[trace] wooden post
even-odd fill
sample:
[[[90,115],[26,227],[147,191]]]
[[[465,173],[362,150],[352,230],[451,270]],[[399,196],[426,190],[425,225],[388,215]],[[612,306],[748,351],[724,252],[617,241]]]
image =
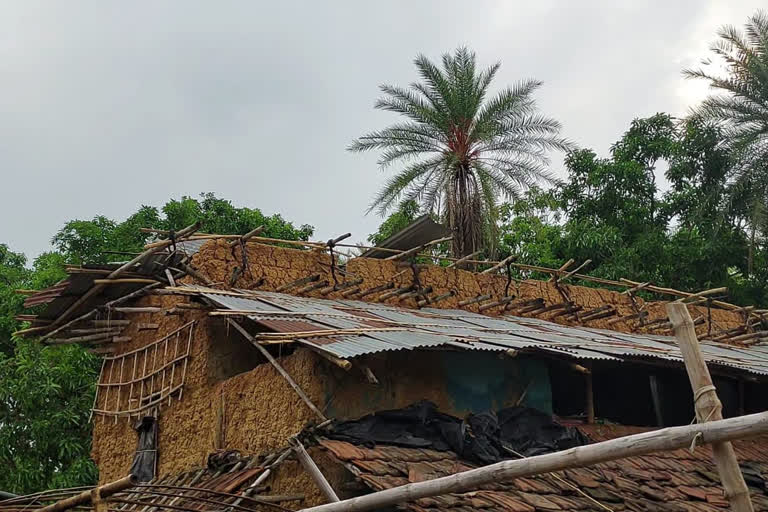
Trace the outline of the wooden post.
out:
[[[323,475],[313,460],[306,451],[299,439],[294,438],[290,440],[299,461],[304,468],[309,474],[318,487],[329,502],[338,502],[340,501],[330,484]]]
[[[323,421],[328,421],[324,415],[311,401],[304,392],[268,351],[249,333],[238,323],[228,318],[228,323],[237,329],[245,338],[249,340],[284,378],[313,412]]]
[[[588,466],[604,462],[662,451],[669,451],[689,447],[695,436],[700,444],[711,444],[758,436],[768,433],[768,412],[754,414],[700,424],[665,428],[523,459],[509,460],[447,476],[421,482],[408,484],[346,500],[303,509],[304,512],[360,512],[389,507],[397,504],[422,498],[452,493],[462,493],[478,489],[486,485],[510,481],[517,478]]]
[[[674,327],[675,336],[679,345],[694,394],[694,403],[697,420],[700,424],[712,421],[722,420],[722,405],[718,397],[709,372],[700,349],[693,322],[685,304],[676,302],[666,304],[667,313]],[[725,491],[726,496],[735,512],[749,512],[753,510],[748,489],[738,464],[735,452],[730,442],[712,444],[713,457]]]

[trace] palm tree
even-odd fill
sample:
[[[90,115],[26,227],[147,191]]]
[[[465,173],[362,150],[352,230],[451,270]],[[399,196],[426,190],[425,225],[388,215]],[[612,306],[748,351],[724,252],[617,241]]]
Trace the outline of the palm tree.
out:
[[[759,11],[748,19],[743,31],[731,26],[724,26],[718,32],[719,39],[709,47],[716,57],[715,64],[724,68],[724,74],[703,69],[685,70],[684,77],[707,80],[711,88],[721,93],[709,97],[700,106],[693,110],[693,116],[717,123],[722,127],[726,142],[734,157],[732,203],[748,197],[750,214],[750,249],[748,259],[748,273],[752,273],[756,232],[766,225],[766,206],[768,202],[768,13]],[[702,61],[703,66],[713,65],[711,60]]]
[[[460,257],[480,249],[494,228],[499,196],[517,200],[523,191],[540,181],[553,182],[554,178],[547,170],[549,150],[568,150],[569,143],[558,136],[560,125],[557,121],[539,114],[532,94],[542,83],[534,80],[521,81],[488,99],[489,88],[500,66],[496,64],[478,72],[475,53],[460,47],[452,54],[443,54],[441,68],[421,54],[414,61],[421,80],[406,88],[389,85],[379,86],[384,95],[376,101],[375,108],[400,114],[407,120],[363,136],[352,143],[348,149],[355,152],[381,150],[379,165],[383,170],[400,163],[399,171],[387,181],[368,209],[383,214],[404,200],[417,200],[424,211],[438,213],[453,231],[453,254]]]

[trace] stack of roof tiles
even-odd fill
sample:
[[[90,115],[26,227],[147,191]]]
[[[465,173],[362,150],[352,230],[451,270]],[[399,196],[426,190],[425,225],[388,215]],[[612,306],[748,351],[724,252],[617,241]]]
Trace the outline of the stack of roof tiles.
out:
[[[437,511],[468,512],[472,510],[525,512],[569,510],[622,511],[692,511],[709,512],[729,509],[712,461],[711,450],[707,447],[699,447],[692,453],[687,450],[663,452],[604,463],[587,468],[580,468],[515,480],[509,483],[497,484],[472,492],[419,499],[404,506],[415,512]],[[380,445],[370,448],[339,441],[322,440],[321,444],[336,458],[375,491],[461,472],[473,468],[451,452]],[[755,510],[768,510],[768,504],[762,474],[768,470],[768,438],[735,443],[736,450],[752,494]],[[647,429],[632,427],[594,425],[578,427],[593,440],[600,441],[640,432]]]

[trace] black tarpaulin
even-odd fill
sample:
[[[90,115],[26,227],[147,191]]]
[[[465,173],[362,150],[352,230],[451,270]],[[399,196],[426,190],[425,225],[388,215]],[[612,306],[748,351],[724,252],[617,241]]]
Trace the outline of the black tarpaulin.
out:
[[[432,402],[424,400],[402,409],[382,411],[351,421],[342,422],[333,426],[327,437],[352,443],[372,446],[379,443],[418,448],[430,448],[442,451],[452,450],[464,459],[486,464],[520,456],[530,456],[562,450],[587,443],[588,439],[576,429],[558,424],[549,415],[528,407],[513,407],[471,415],[464,420],[439,412]]]
[[[139,482],[147,482],[153,479],[155,475],[157,453],[156,449],[157,435],[157,423],[155,418],[151,416],[144,416],[134,427],[139,436],[137,448],[131,468],[130,473],[136,477]]]

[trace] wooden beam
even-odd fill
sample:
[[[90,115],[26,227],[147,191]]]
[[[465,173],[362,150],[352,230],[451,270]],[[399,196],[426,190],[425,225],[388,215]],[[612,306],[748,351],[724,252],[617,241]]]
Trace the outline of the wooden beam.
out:
[[[699,345],[693,322],[685,304],[675,302],[666,305],[667,313],[674,327],[675,336],[682,354],[693,392],[697,421],[701,423],[722,420],[722,405],[718,397]],[[713,457],[728,500],[734,512],[749,512],[753,510],[748,489],[741,472],[735,452],[730,442],[717,442],[712,445]]]
[[[301,509],[305,512],[361,512],[389,507],[422,498],[453,493],[462,493],[479,489],[486,485],[506,482],[519,478],[592,465],[613,460],[690,447],[692,440],[696,437],[699,445],[718,443],[759,436],[768,433],[768,412],[754,414],[700,424],[666,428],[623,437],[523,459],[509,460],[435,479],[399,486],[347,500]]]
[[[319,469],[302,444],[298,439],[292,438],[290,441],[293,446],[295,452],[298,460],[311,477],[322,493],[329,502],[339,502],[340,500],[330,484]]]
[[[228,318],[228,323],[237,329],[253,346],[257,348],[261,353],[283,377],[294,390],[313,412],[323,421],[328,421],[324,415],[312,402],[304,392],[286,371],[282,367],[268,351],[257,342],[251,334],[242,327],[239,323]]]

